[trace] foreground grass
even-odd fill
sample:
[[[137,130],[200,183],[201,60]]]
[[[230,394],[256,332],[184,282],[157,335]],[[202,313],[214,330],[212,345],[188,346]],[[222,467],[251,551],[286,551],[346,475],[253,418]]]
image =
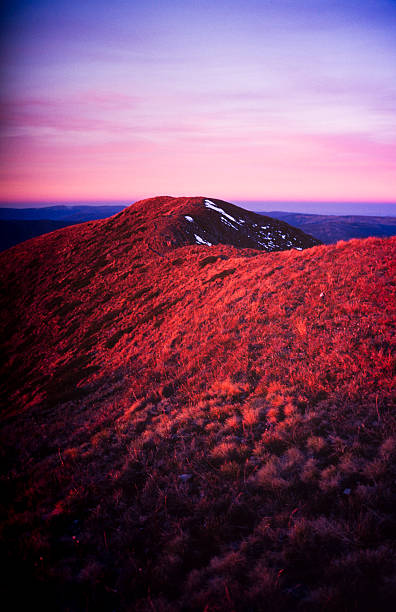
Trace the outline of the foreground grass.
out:
[[[311,249],[270,254],[227,247],[186,247],[158,254],[149,249],[145,231],[130,233],[125,218],[118,226],[116,221],[82,225],[13,250],[15,257],[1,260],[6,291],[2,303],[6,379],[2,389],[5,408],[2,419],[3,490],[2,537],[9,571],[5,579],[16,600],[21,589],[50,610],[338,610],[391,610],[395,600],[395,479],[396,433],[393,407],[394,283],[395,240],[370,239]],[[132,230],[141,227],[143,217],[130,221]]]

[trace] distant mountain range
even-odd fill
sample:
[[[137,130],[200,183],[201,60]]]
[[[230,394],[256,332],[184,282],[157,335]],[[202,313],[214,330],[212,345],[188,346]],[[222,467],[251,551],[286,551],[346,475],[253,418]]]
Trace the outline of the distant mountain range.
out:
[[[92,206],[88,205],[74,206],[56,205],[56,206],[32,208],[21,208],[19,209],[10,207],[0,208],[0,251],[5,250],[19,243],[34,237],[60,229],[67,226],[98,219],[106,218],[119,212],[126,207],[120,205]]]
[[[0,220],[45,220],[68,221],[71,223],[79,223],[109,217],[123,210],[128,204],[123,205],[57,205],[45,207],[19,208],[6,207],[0,208]]]
[[[310,214],[276,211],[262,213],[262,214],[282,220],[321,240],[324,244],[330,244],[335,243],[340,240],[348,240],[354,238],[381,237],[387,237],[396,235],[396,217],[366,216],[359,216],[352,215],[344,216]]]
[[[69,206],[59,205],[47,207],[18,209],[9,207],[0,209],[0,251],[4,250],[23,241],[70,225],[109,217],[123,210],[126,206],[120,205],[73,205]],[[280,211],[270,211],[257,213],[284,221],[327,244],[335,243],[339,240],[348,240],[352,238],[363,238],[372,236],[383,237],[396,235],[396,217],[353,215],[346,216],[310,214]]]

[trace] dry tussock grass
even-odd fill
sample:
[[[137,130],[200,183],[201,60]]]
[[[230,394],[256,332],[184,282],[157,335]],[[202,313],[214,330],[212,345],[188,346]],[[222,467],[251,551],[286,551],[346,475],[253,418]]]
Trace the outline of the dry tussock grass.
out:
[[[92,224],[49,236],[32,253],[25,244],[15,250],[14,262],[1,257],[1,274],[6,287],[14,286],[2,299],[5,370],[2,398],[6,403],[2,419],[4,505],[1,532],[9,573],[35,598],[73,610],[272,610],[389,610],[394,596],[394,497],[396,430],[392,409],[394,324],[394,240],[368,239],[298,252],[267,254],[224,247],[182,247],[168,257],[156,255],[148,247],[148,238],[142,229],[139,242],[124,248],[133,232],[133,222],[123,238],[116,240],[125,224],[114,220],[102,236]]]

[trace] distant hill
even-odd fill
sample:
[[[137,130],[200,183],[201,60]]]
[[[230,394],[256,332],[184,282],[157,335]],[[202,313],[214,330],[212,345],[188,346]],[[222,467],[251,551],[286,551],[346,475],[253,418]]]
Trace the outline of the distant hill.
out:
[[[330,244],[335,243],[339,240],[349,240],[353,238],[382,237],[386,237],[396,235],[396,217],[366,216],[348,216],[322,215],[298,213],[279,211],[261,213],[284,221],[292,225],[317,238],[326,244]]]
[[[160,251],[172,249],[190,244],[204,244],[211,246],[218,244],[225,244],[268,251],[276,251],[294,248],[300,250],[317,245],[320,241],[291,226],[287,223],[246,210],[230,203],[215,199],[159,197],[142,201],[126,209],[117,216],[115,222],[122,224],[123,228],[130,227],[131,231],[141,233],[144,237],[149,231],[151,238],[146,237],[146,243]],[[145,218],[145,224],[139,225],[134,219]]]
[[[77,223],[109,217],[119,212],[124,209],[127,205],[108,205],[104,206],[90,205],[55,205],[51,206],[32,208],[22,208],[0,207],[0,220],[44,220],[67,221]]]
[[[0,251],[2,251],[31,238],[42,235],[73,224],[71,221],[57,221],[46,219],[39,220],[0,220]]]
[[[121,211],[125,206],[118,205],[112,206],[92,206],[94,205],[78,206],[72,205],[70,206],[58,205],[48,207],[19,209],[10,207],[0,208],[0,251],[7,249],[19,243],[29,239],[70,225],[109,217]]]
[[[314,240],[283,222],[266,218],[212,198],[160,198],[139,202],[108,219],[79,224],[24,242],[0,254],[0,349],[3,363],[0,390],[1,525],[3,597],[10,596],[17,611],[28,596],[31,608],[63,611],[254,612],[392,610],[395,599],[396,420],[394,411],[395,283],[396,238],[373,238],[313,246]]]

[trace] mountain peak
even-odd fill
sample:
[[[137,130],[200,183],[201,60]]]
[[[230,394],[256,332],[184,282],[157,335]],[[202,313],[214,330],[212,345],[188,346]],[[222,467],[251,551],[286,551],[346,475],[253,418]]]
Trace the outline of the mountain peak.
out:
[[[320,244],[320,241],[291,226],[284,222],[249,211],[227,202],[212,197],[180,197],[160,196],[137,202],[117,215],[118,222],[132,224],[136,231],[148,231],[156,247],[166,250],[188,245],[201,245],[212,246],[218,244],[232,245],[241,248],[250,248],[267,251],[278,251],[292,249],[302,250]]]

